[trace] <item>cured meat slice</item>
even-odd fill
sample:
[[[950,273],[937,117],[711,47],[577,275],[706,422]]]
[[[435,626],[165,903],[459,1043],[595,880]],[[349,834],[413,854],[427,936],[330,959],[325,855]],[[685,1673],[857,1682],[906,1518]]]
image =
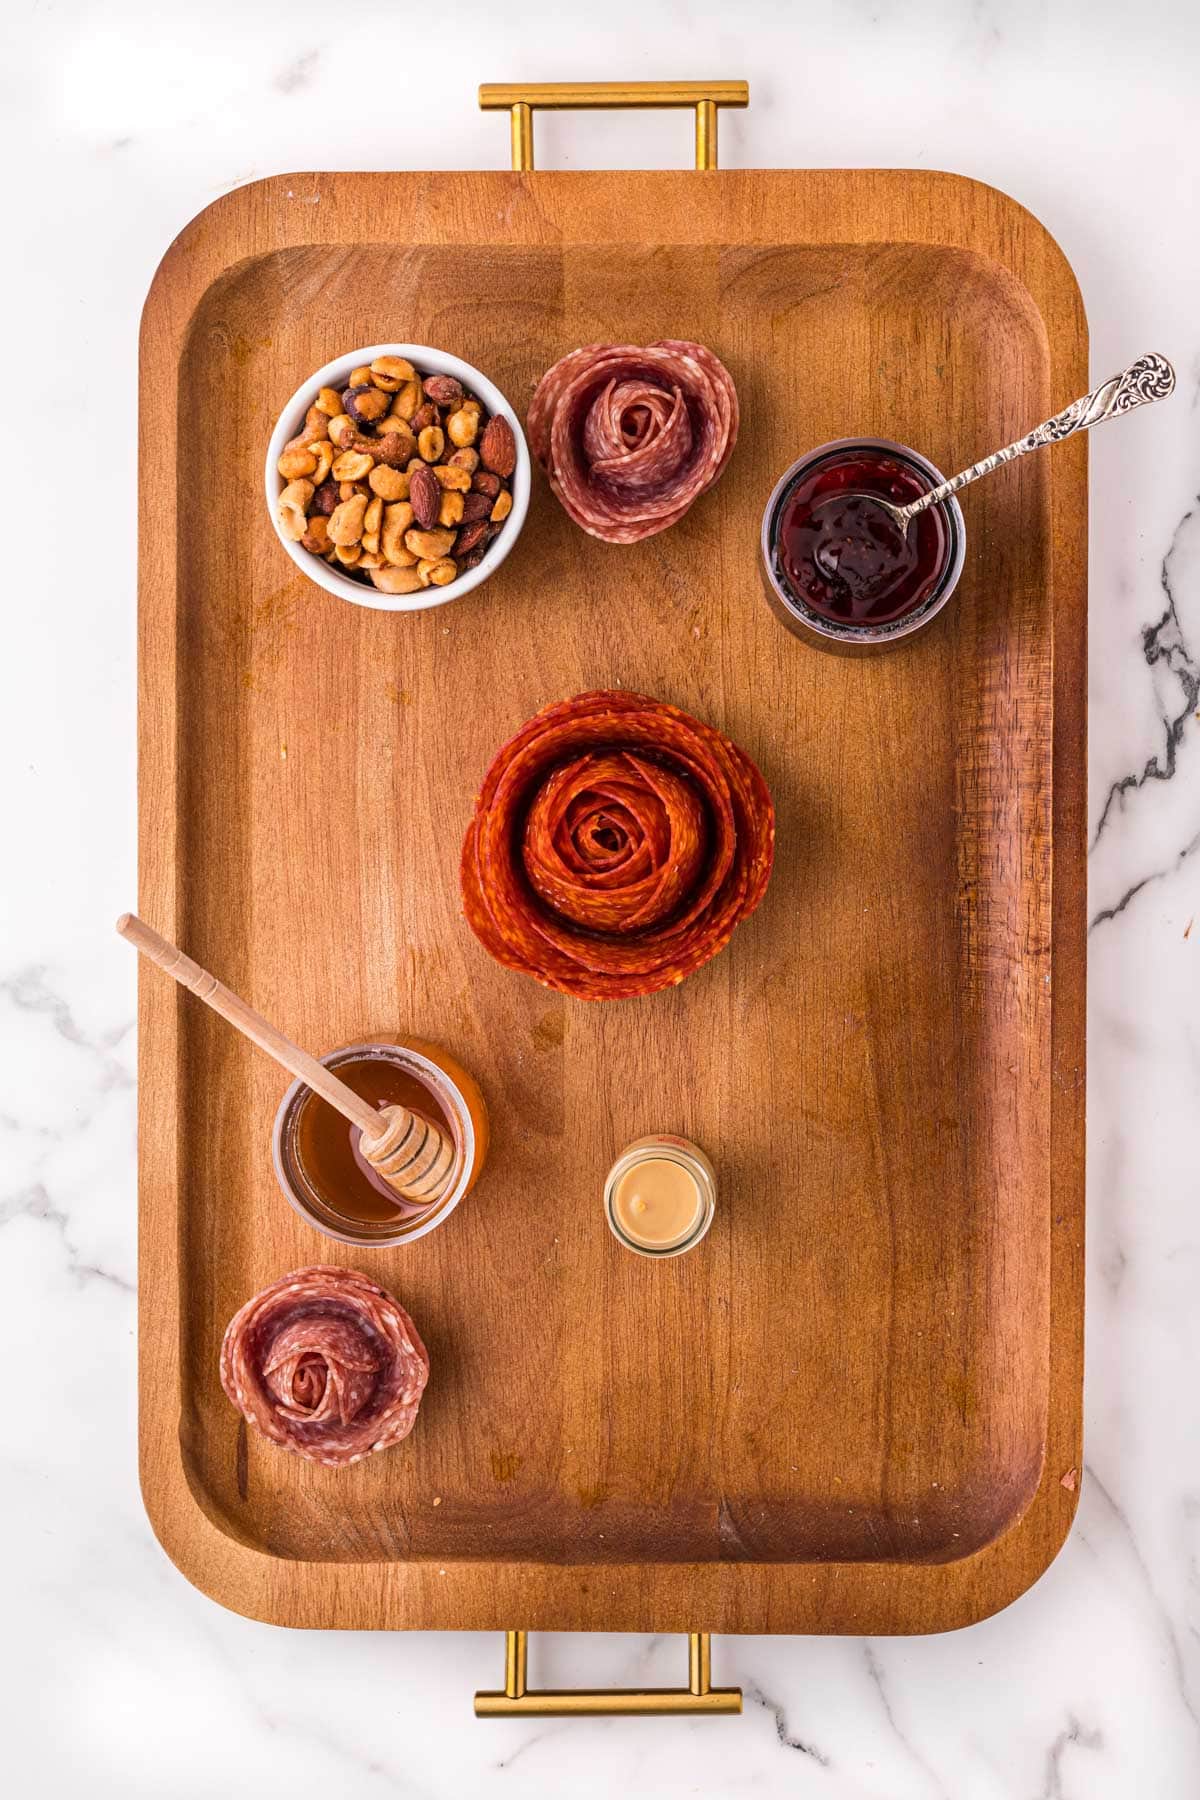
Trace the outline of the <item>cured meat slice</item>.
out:
[[[647,347],[593,344],[567,354],[546,372],[532,398],[527,419],[529,442],[563,508],[588,533],[613,543],[632,543],[672,526],[722,474],[738,437],[739,414],[736,390],[728,370],[708,347],[683,340],[661,340]]]
[[[334,1467],[346,1466],[400,1441],[411,1432],[429,1373],[429,1357],[409,1315],[391,1295],[359,1273],[327,1265],[314,1265],[286,1275],[248,1301],[228,1324],[221,1349],[220,1378],[226,1394],[250,1424],[271,1441],[311,1461]]]
[[[672,705],[626,691],[595,691],[552,705],[535,716],[498,752],[487,770],[464,841],[460,873],[464,912],[473,933],[496,960],[568,995],[594,1000],[643,996],[680,982],[722,950],[738,924],[755,910],[767,889],[774,855],[774,808],[765,782],[752,760],[727,738]]]

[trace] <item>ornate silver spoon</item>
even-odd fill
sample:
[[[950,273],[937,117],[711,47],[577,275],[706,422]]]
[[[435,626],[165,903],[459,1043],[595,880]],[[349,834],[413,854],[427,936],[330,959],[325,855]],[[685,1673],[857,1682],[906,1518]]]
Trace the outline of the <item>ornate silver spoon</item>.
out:
[[[872,494],[857,494],[852,497],[870,501],[886,512],[903,534],[912,518],[1010,461],[1138,407],[1168,397],[1175,385],[1175,372],[1168,359],[1151,352],[1138,358],[1133,364],[1022,437],[947,480],[909,504],[899,506]]]

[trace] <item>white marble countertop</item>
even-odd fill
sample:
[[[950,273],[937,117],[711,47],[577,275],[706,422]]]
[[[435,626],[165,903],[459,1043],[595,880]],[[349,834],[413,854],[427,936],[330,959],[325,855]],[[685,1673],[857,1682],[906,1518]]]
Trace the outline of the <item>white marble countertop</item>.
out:
[[[135,0],[11,0],[0,19],[0,136],[6,169],[0,315],[27,352],[9,369],[8,521],[16,544],[47,543],[47,580],[9,579],[1,676],[6,858],[0,950],[0,1330],[8,1395],[0,1441],[1,1637],[8,1792],[33,1797],[424,1796],[800,1793],[845,1800],[1183,1799],[1200,1791],[1200,1239],[1196,1163],[1200,1052],[1200,365],[1200,220],[1194,171],[1200,19],[1192,3],[1036,0],[786,5],[608,1],[592,25],[563,5],[210,4],[190,10]],[[1007,1612],[961,1634],[914,1640],[718,1639],[715,1678],[746,1688],[742,1721],[474,1723],[469,1694],[498,1676],[500,1637],[296,1633],[235,1618],[192,1590],[157,1548],[140,1505],[135,1460],[134,959],[112,934],[112,918],[134,899],[134,528],[136,341],[139,304],[174,232],[226,188],[286,168],[503,167],[506,122],[474,110],[479,79],[747,76],[754,103],[721,125],[728,166],[884,165],[946,168],[990,181],[1024,201],[1060,240],[1083,285],[1097,379],[1151,347],[1176,360],[1177,397],[1095,436],[1092,451],[1090,792],[1092,816],[1086,1462],[1077,1527],[1051,1571]],[[691,150],[685,118],[546,117],[537,128],[541,166],[676,166]],[[546,1638],[532,1651],[540,1683],[675,1681],[678,1640]],[[55,449],[45,456],[25,420],[50,419]],[[400,98],[380,126],[365,92]]]

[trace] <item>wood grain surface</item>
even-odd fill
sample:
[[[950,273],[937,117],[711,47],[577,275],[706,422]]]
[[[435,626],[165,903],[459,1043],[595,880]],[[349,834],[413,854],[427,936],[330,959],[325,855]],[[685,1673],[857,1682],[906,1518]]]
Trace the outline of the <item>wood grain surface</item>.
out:
[[[494,1136],[484,1180],[443,1229],[410,1247],[357,1254],[317,1235],[278,1194],[269,1148],[283,1076],[201,1007],[150,971],[140,992],[141,1438],[143,1493],[160,1540],[191,1580],[229,1606],[275,1623],[315,1626],[890,1632],[955,1627],[1003,1606],[1043,1571],[1068,1531],[1080,1454],[1085,913],[1086,444],[1078,439],[1001,471],[966,496],[967,561],[957,596],[933,628],[883,657],[838,659],[793,640],[767,610],[754,561],[761,509],[778,473],[805,448],[855,432],[899,438],[951,471],[1004,443],[1087,387],[1087,331],[1071,270],[1038,222],[998,192],[948,175],[868,172],[294,175],[236,190],[193,221],[165,258],[145,309],[141,357],[140,912],[311,1049],[412,1034],[442,1043],[481,1080]],[[718,351],[739,385],[743,434],[725,479],[670,532],[625,550],[585,538],[537,479],[527,528],[498,575],[459,603],[408,617],[352,608],[302,579],[273,538],[259,473],[276,412],[307,371],[362,343],[429,342],[481,366],[522,414],[541,370],[580,342],[695,337]],[[475,788],[494,749],[540,706],[582,689],[620,685],[670,700],[727,732],[760,764],[778,805],[778,859],[767,899],[721,957],[670,994],[603,1006],[570,1002],[492,964],[459,918],[457,859]],[[325,1260],[363,1268],[409,1307],[431,1351],[432,1375],[416,1432],[402,1447],[341,1472],[306,1464],[247,1434],[217,1382],[221,1332],[248,1295],[295,1266]],[[655,1130],[694,1137],[718,1168],[717,1220],[697,1253],[658,1265],[622,1252],[601,1215],[602,1177],[625,1142]]]

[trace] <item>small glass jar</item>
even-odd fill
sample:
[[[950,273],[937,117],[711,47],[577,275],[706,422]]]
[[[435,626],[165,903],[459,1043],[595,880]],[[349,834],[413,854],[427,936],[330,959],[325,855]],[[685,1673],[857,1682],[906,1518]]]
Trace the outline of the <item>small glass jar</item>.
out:
[[[789,585],[781,566],[779,539],[780,520],[789,498],[802,481],[857,454],[893,460],[904,467],[918,490],[907,497],[913,499],[946,479],[928,459],[908,447],[882,438],[850,438],[827,443],[802,456],[785,471],[772,491],[763,514],[760,538],[760,566],[768,603],[778,620],[794,635],[833,653],[854,655],[879,651],[904,641],[931,623],[947,604],[959,581],[965,559],[966,527],[956,496],[937,503],[945,532],[945,548],[934,589],[913,608],[882,624],[833,619],[818,611]]]
[[[324,1190],[314,1173],[314,1157],[304,1152],[316,1122],[309,1108],[326,1108],[332,1121],[345,1128],[347,1145],[354,1145],[353,1128],[301,1081],[294,1082],[284,1096],[276,1116],[273,1135],[273,1160],[279,1184],[292,1206],[317,1230],[341,1242],[358,1246],[388,1247],[415,1241],[440,1226],[477,1182],[486,1158],[489,1136],[486,1106],[476,1081],[444,1050],[418,1039],[392,1044],[369,1043],[343,1047],[319,1059],[332,1071],[350,1075],[348,1065],[381,1064],[382,1092],[369,1096],[379,1104],[391,1098],[425,1112],[452,1140],[455,1156],[453,1178],[443,1198],[423,1207],[407,1203],[389,1189],[384,1179],[368,1168],[355,1146],[349,1151],[362,1179],[379,1193],[373,1207],[347,1206],[344,1196]],[[356,1175],[354,1184],[364,1199],[368,1197]],[[390,1081],[397,1091],[386,1091]]]
[[[628,1145],[611,1167],[604,1186],[604,1209],[610,1229],[621,1244],[637,1255],[658,1258],[679,1256],[697,1245],[710,1229],[716,1205],[716,1178],[713,1166],[703,1151],[689,1140],[668,1134],[641,1138]],[[690,1183],[695,1192],[695,1210],[691,1220],[681,1224],[678,1234],[670,1231],[666,1241],[656,1241],[654,1233],[639,1234],[630,1194],[635,1191],[640,1171],[644,1180],[649,1165],[665,1165],[664,1174],[677,1195],[681,1184]]]

